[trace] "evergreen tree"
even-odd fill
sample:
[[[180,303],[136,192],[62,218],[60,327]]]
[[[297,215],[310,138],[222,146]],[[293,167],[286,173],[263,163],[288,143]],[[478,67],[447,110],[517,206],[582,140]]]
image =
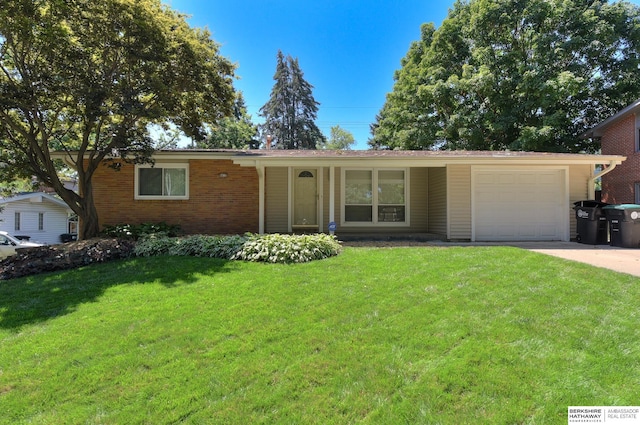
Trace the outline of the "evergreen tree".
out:
[[[412,44],[395,76],[395,85],[372,128],[373,137],[368,143],[374,148],[426,149],[515,150],[573,152],[598,150],[597,144],[577,138],[579,134],[635,100],[640,92],[640,8],[625,1],[611,3],[605,0],[458,0],[438,30],[431,24],[423,24],[421,40]]]
[[[271,135],[273,147],[279,149],[315,149],[318,144],[326,143],[326,139],[315,123],[319,104],[314,98],[312,92],[313,86],[306,81],[297,59],[293,59],[290,55],[285,58],[282,52],[278,50],[276,69],[274,76],[275,83],[268,101],[260,110],[260,115],[265,118],[265,123],[259,127],[263,135]]]

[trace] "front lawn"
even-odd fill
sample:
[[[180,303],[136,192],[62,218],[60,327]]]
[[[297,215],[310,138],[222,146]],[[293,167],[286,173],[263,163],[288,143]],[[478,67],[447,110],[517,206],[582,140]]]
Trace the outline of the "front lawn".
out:
[[[515,248],[500,247],[346,248],[341,255],[325,260],[293,265],[235,262],[206,258],[182,257],[136,258],[0,283],[0,424],[137,424],[219,424],[349,424],[463,424],[566,423],[568,405],[637,405],[640,391],[640,324],[637,302],[640,298],[640,279]]]

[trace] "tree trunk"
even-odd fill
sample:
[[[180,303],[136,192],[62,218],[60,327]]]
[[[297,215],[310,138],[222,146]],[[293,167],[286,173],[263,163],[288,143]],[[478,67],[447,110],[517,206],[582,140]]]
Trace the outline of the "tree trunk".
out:
[[[92,238],[98,236],[100,230],[97,210],[93,202],[87,203],[86,197],[82,202],[83,206],[82,213],[78,217],[79,219],[78,240],[83,240]]]
[[[94,203],[92,184],[91,179],[86,179],[80,189],[81,197],[79,202],[80,204],[80,211],[77,211],[79,220],[78,239],[83,240],[92,238],[98,236],[100,232],[98,213]]]

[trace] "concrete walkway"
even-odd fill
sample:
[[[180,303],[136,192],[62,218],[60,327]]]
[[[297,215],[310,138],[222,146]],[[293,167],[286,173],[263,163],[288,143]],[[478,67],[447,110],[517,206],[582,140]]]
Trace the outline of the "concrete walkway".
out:
[[[610,245],[590,245],[573,242],[530,242],[484,243],[453,243],[441,242],[433,243],[432,244],[443,246],[449,245],[490,246],[512,246],[562,258],[612,270],[640,277],[640,249],[633,249],[609,246]]]

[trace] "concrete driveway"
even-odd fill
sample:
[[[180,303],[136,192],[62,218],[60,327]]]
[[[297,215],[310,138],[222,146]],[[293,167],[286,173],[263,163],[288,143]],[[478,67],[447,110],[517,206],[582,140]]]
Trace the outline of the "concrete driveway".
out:
[[[506,243],[469,243],[468,245],[501,246],[513,246],[544,254],[584,263],[640,277],[640,249],[634,249],[615,247],[608,245],[590,245],[573,242],[510,242]],[[446,242],[442,242],[441,245],[446,245]],[[468,244],[455,244],[458,245],[466,245]]]
[[[607,245],[589,245],[571,242],[532,243],[523,243],[521,247],[533,251],[566,259],[580,262],[640,277],[640,249],[634,249],[615,247]]]

